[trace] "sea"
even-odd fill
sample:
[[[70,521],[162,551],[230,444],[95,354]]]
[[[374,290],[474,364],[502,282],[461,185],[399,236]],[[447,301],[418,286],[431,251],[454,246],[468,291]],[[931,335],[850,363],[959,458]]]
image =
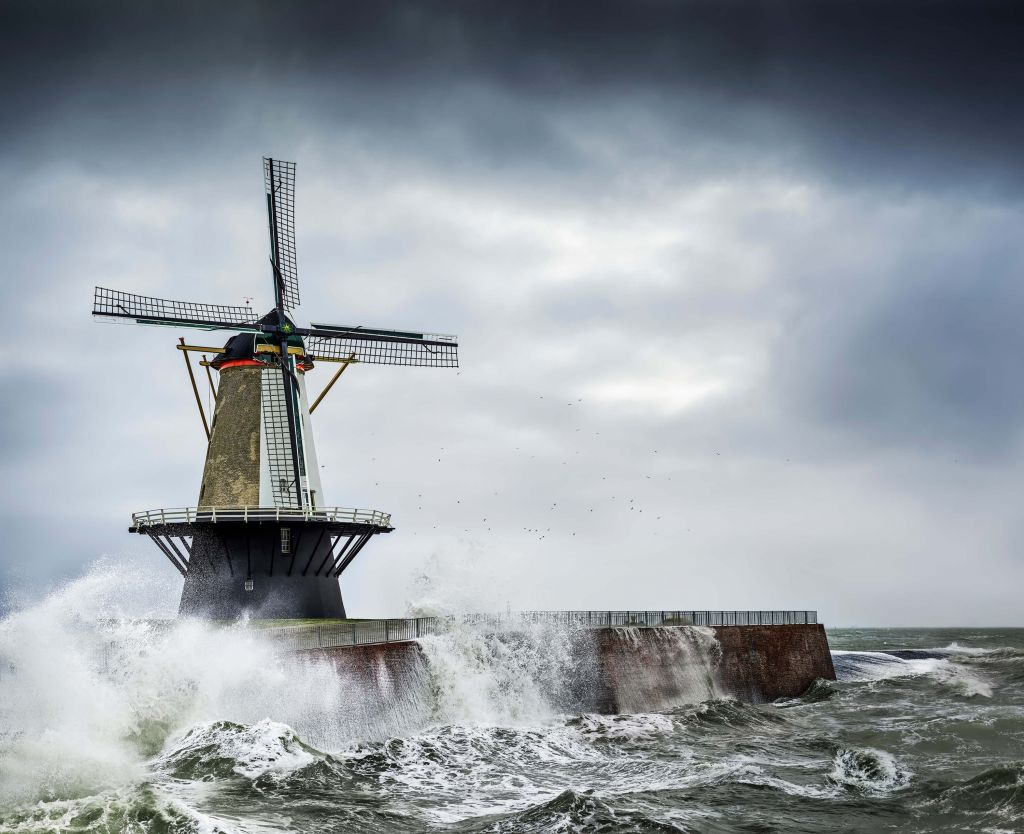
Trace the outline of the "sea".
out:
[[[837,681],[817,681],[801,696],[754,706],[723,696],[701,673],[679,691],[678,702],[618,715],[581,714],[566,701],[569,634],[547,625],[513,635],[462,626],[425,639],[408,668],[379,668],[371,686],[316,658],[283,654],[246,624],[231,627],[110,615],[86,578],[0,620],[0,832],[442,832],[511,834],[515,832],[1024,832],[1024,630],[1003,628],[829,629]],[[688,645],[707,645],[706,656],[694,659],[713,671],[715,646],[704,636]]]

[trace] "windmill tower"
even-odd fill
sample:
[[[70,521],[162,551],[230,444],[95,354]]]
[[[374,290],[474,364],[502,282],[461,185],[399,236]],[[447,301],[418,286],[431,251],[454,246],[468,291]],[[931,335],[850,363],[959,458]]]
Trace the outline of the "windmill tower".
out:
[[[160,299],[96,287],[92,315],[150,325],[234,332],[221,349],[189,345],[180,340],[209,441],[197,506],[135,513],[130,531],[149,536],[184,578],[179,614],[217,618],[235,618],[245,613],[264,618],[310,618],[346,616],[338,579],[374,535],[393,531],[388,513],[326,506],[322,491],[310,415],[349,363],[442,367],[458,367],[457,338],[445,335],[319,324],[298,328],[288,314],[299,305],[294,222],[295,163],[263,159],[275,307],[260,318],[251,309]],[[207,424],[187,354],[192,349],[216,354],[206,366],[219,372],[212,424]],[[320,361],[340,366],[312,407],[308,405],[306,376]]]

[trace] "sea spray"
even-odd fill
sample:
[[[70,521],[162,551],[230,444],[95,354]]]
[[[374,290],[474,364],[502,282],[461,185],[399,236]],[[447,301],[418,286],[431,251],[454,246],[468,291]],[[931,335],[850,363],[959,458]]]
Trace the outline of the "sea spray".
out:
[[[131,607],[136,590],[147,588],[148,574],[109,566],[96,569],[0,624],[0,804],[59,799],[98,793],[142,778],[154,759],[199,727],[229,723],[251,727],[268,718],[283,724],[316,750],[340,750],[354,743],[415,733],[431,724],[544,724],[566,711],[593,664],[574,642],[578,636],[562,625],[529,624],[506,628],[455,620],[448,631],[417,643],[332,652],[285,653],[246,624],[225,625],[198,621],[137,619],[152,610],[146,605]]]
[[[656,712],[720,697],[714,671],[720,659],[720,648],[712,629],[691,626],[660,628],[615,628],[606,639],[602,660],[607,684],[618,711],[627,713]]]
[[[588,647],[580,632],[564,623],[491,620],[482,625],[470,619],[453,618],[442,633],[419,639],[431,679],[436,721],[445,723],[457,721],[478,724],[527,725],[545,724],[580,701],[580,689],[586,687],[592,665],[580,656]]]
[[[854,674],[826,687],[827,697],[799,699],[782,708],[703,699],[714,690],[715,644],[708,633],[653,629],[589,632],[484,626],[467,620],[432,643],[369,647],[357,662],[357,650],[284,656],[247,627],[149,620],[156,611],[128,605],[147,575],[96,572],[0,623],[0,832],[266,832],[342,830],[360,834],[407,834],[458,829],[466,834],[515,830],[770,830],[783,818],[796,830],[879,831],[1024,830],[1024,712],[1024,632],[838,632],[836,641],[869,657],[849,656],[844,669]],[[618,666],[629,709],[653,710],[664,693],[647,688],[645,670],[689,653],[688,678],[676,681],[674,699],[702,701],[662,712],[599,717],[565,706],[580,689],[580,657],[590,648],[590,667],[636,643],[636,667]],[[986,681],[991,696],[970,695],[969,675]]]
[[[126,603],[146,576],[101,567],[0,623],[0,804],[81,796],[131,782],[143,775],[149,760],[175,738],[206,722],[228,721],[251,726],[268,717],[285,722],[306,741],[320,749],[337,749],[360,737],[384,738],[409,726],[393,720],[401,700],[394,695],[415,683],[414,677],[403,673],[401,682],[376,699],[366,696],[364,682],[324,657],[285,655],[244,624],[229,626],[193,621],[155,621],[126,618]],[[373,711],[383,704],[392,711],[387,716]],[[378,670],[378,683],[385,683],[386,674]]]

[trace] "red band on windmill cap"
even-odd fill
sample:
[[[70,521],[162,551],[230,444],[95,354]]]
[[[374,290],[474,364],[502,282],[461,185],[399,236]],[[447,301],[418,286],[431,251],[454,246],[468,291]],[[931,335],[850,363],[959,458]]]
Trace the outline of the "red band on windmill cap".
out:
[[[221,371],[236,367],[267,367],[266,363],[251,359],[236,359],[234,360],[229,360],[219,365],[218,370]]]

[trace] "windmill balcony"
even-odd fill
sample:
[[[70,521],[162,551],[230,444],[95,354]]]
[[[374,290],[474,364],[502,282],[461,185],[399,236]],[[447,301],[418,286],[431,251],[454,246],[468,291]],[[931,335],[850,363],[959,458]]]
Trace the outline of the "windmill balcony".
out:
[[[158,509],[138,512],[132,515],[132,532],[142,532],[153,527],[180,524],[231,522],[325,522],[331,524],[355,524],[391,530],[390,514],[375,510],[332,507],[294,508],[275,506],[248,506],[226,507],[201,506],[195,507]]]

